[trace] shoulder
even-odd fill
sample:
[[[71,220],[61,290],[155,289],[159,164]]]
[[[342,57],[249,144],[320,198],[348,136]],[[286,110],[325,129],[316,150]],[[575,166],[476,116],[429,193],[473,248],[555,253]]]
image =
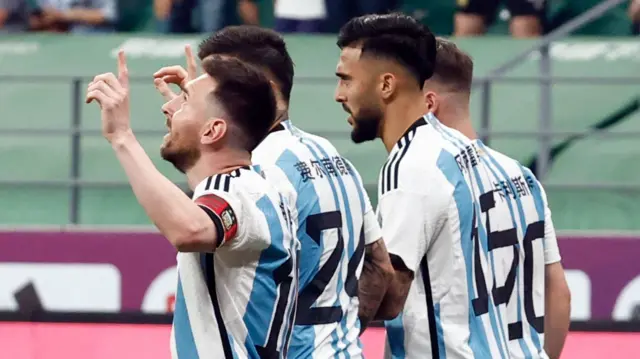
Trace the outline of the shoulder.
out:
[[[239,197],[258,198],[272,191],[273,187],[264,177],[260,171],[256,168],[243,167],[227,173],[216,174],[209,177],[202,181],[194,190],[194,198],[207,193],[218,193],[226,196]]]
[[[537,178],[533,172],[527,167],[523,165],[518,161],[500,152],[483,145],[482,150],[486,151],[494,163],[494,166],[498,167],[504,171],[510,177],[523,176],[530,186],[534,186],[541,187]]]
[[[446,184],[446,178],[441,175],[443,164],[457,167],[454,156],[450,152],[445,141],[439,135],[424,131],[410,140],[401,140],[397,150],[391,154],[383,166],[380,175],[380,196],[392,190],[399,189],[405,191],[425,194],[437,190],[437,186]]]

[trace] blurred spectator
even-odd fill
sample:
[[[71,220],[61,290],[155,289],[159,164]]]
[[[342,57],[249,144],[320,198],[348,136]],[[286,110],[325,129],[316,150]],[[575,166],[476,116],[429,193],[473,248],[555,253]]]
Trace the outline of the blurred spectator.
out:
[[[171,13],[172,3],[173,5],[173,0],[154,0],[153,5],[154,13],[158,26],[158,31],[163,32],[169,32],[169,17]]]
[[[253,25],[259,25],[259,11],[257,3],[256,5],[256,0],[238,0],[238,12],[244,24]]]
[[[275,30],[282,33],[317,33],[321,31],[321,27],[324,20],[327,16],[327,11],[324,0],[274,0],[275,24]]]
[[[208,33],[216,31],[229,24],[226,18],[227,9],[231,4],[235,9],[237,6],[237,11],[244,23],[257,25],[259,21],[258,9],[255,0],[154,0],[154,12],[157,20],[159,21],[160,31],[172,33],[186,33],[201,32]],[[194,18],[194,14],[199,15],[199,18]]]
[[[29,26],[29,11],[27,2],[24,0],[0,0],[0,32],[19,32],[28,30]]]
[[[457,0],[458,9],[454,20],[455,36],[477,36],[485,33],[487,28],[494,20],[501,0]],[[513,37],[520,38],[536,37],[542,35],[545,18],[546,8],[546,0],[505,0],[507,9],[511,15],[510,30]]]
[[[38,6],[35,21],[32,21],[32,27],[37,30],[54,31],[69,31],[75,33],[100,32],[107,32],[114,31],[117,19],[116,0],[36,0],[34,1]]]
[[[640,35],[640,0],[631,0],[629,8],[629,15],[632,21],[632,31],[634,35]]]

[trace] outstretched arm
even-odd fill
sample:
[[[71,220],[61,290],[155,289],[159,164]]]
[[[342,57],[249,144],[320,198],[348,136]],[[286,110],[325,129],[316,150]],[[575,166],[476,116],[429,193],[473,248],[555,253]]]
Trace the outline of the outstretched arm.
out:
[[[96,76],[88,87],[86,102],[97,101],[101,109],[103,135],[111,144],[120,163],[125,171],[137,199],[149,217],[167,239],[180,251],[213,251],[216,247],[218,235],[211,219],[197,204],[193,202],[174,184],[158,171],[133,134],[130,126],[129,87],[128,74],[124,54],[121,50],[118,56],[118,77],[111,73]]]

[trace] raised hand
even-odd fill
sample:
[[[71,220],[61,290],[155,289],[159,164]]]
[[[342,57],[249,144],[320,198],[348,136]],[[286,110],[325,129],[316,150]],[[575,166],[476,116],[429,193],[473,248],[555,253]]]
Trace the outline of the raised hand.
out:
[[[197,64],[190,45],[185,46],[186,69],[178,65],[173,66],[163,67],[154,74],[154,85],[167,102],[178,96],[169,86],[169,84],[175,84],[179,86],[184,87],[188,81],[197,77]]]
[[[102,129],[103,135],[110,143],[119,137],[131,133],[130,120],[129,93],[129,82],[128,71],[124,51],[121,50],[118,54],[118,74],[117,78],[113,73],[106,73],[96,76],[88,86],[86,100],[86,104],[95,100],[99,105],[101,110]]]

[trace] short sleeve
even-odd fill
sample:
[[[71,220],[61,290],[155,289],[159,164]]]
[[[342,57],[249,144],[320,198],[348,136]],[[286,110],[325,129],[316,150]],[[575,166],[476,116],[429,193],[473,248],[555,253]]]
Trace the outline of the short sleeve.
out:
[[[373,210],[370,210],[364,214],[364,231],[365,245],[369,245],[373,243],[382,238],[382,231],[379,224],[375,214]]]
[[[258,220],[257,212],[259,211],[254,201],[247,195],[234,190],[228,186],[221,185],[219,190],[212,187],[211,182],[216,182],[216,177],[221,178],[220,183],[233,179],[226,175],[212,176],[212,180],[207,180],[195,189],[194,194],[193,201],[197,204],[211,217],[219,238],[224,239],[218,241],[217,246],[219,248],[237,249],[250,246],[254,238],[263,238],[263,236],[255,235],[253,228],[260,227]],[[265,247],[261,243],[260,247]]]
[[[426,196],[416,193],[398,189],[385,193],[380,200],[378,210],[382,228],[382,235],[389,253],[399,257],[408,269],[415,272],[419,265],[421,258],[426,254],[426,250],[428,246],[428,239],[426,221],[427,220],[425,202]]]
[[[545,225],[544,250],[545,260],[545,264],[550,264],[558,262],[561,260],[555,229],[552,219],[551,212],[550,208],[549,208],[546,194],[540,183],[538,183],[543,199],[544,207],[544,213],[545,217],[544,221]]]

